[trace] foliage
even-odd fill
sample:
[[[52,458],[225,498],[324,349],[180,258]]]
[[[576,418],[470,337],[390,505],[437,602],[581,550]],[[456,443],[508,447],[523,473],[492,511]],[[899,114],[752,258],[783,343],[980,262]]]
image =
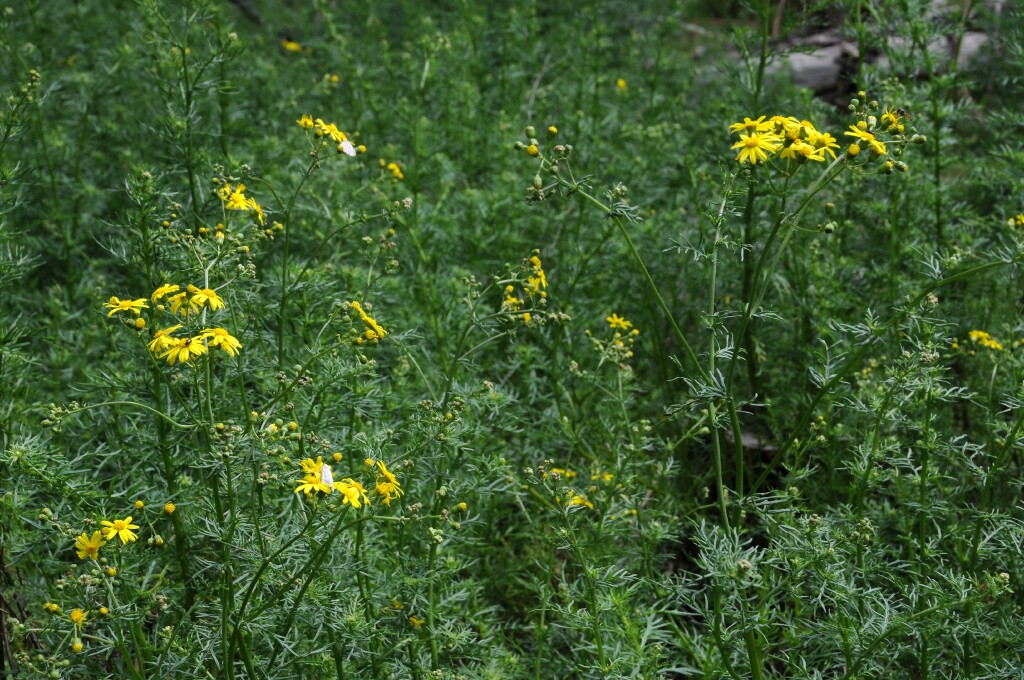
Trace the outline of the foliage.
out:
[[[766,2],[723,6],[734,38],[688,3],[302,3],[140,0],[136,5],[26,1],[0,15],[4,103],[0,113],[0,661],[3,677],[824,678],[1020,677],[1022,640],[1020,484],[1024,394],[1021,257],[1024,240],[1021,9],[1010,6],[864,0],[780,9]],[[829,21],[859,48],[848,96],[838,108],[787,82],[779,37]],[[965,35],[985,30],[991,56],[958,60]]]

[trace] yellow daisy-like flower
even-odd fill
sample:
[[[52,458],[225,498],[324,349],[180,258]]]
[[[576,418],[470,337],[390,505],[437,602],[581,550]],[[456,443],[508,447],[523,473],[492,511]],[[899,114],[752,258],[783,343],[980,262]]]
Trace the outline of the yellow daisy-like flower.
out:
[[[151,300],[154,304],[164,297],[172,293],[175,293],[181,289],[177,284],[163,284],[154,291],[151,296]]]
[[[110,310],[107,316],[109,318],[119,312],[130,312],[139,317],[142,309],[149,308],[145,298],[133,300],[128,299],[122,300],[115,296],[111,296],[108,302],[103,305]]]
[[[778,136],[768,133],[755,133],[747,134],[741,133],[740,140],[733,145],[731,149],[741,149],[736,158],[740,163],[749,163],[755,166],[758,161],[767,161],[767,152],[774,153],[780,148],[780,141]]]
[[[238,183],[236,189],[229,194],[225,200],[225,208],[232,210],[248,211],[248,200],[244,193],[245,189],[245,184]],[[226,188],[231,185],[225,185]]]
[[[172,502],[168,501],[163,507],[164,512],[168,514],[173,514],[176,510],[176,505]]]
[[[318,491],[328,495],[331,494],[336,485],[333,481],[330,467],[325,465],[320,455],[316,460],[309,458],[302,460],[299,464],[305,475],[295,490],[295,493],[304,493],[309,496]]]
[[[566,506],[584,506],[590,509],[594,509],[593,503],[583,496],[578,494],[573,494]]]
[[[296,121],[298,125],[304,129],[309,130],[313,129],[314,125],[313,120],[309,114],[303,115]]]
[[[763,132],[772,130],[775,125],[774,121],[766,121],[763,115],[753,121],[748,117],[744,117],[744,121],[740,123],[734,123],[729,126],[730,131],[735,132],[744,132],[748,133],[755,132]]]
[[[383,461],[377,461],[377,465],[379,472],[375,488],[376,493],[382,497],[381,502],[389,506],[392,499],[400,496],[404,494],[394,474],[389,471]]]
[[[301,44],[295,41],[287,40],[282,40],[280,44],[282,48],[289,52],[296,53],[301,52],[302,48]]]
[[[612,329],[628,330],[633,324],[629,321],[615,313],[612,313],[606,320]]]
[[[196,311],[204,305],[209,307],[211,311],[216,311],[224,307],[224,301],[215,290],[208,288],[199,288],[190,284],[188,291],[190,294],[189,305],[195,308]]]
[[[321,119],[319,118],[315,121],[317,132],[322,135],[330,137],[335,143],[340,144],[349,140],[347,135],[336,127],[336,125],[332,123],[326,123]]]
[[[854,125],[850,125],[850,131],[844,133],[844,135],[854,137],[867,143],[875,154],[880,156],[886,154],[885,143],[876,139],[873,134]]]
[[[266,225],[263,209],[255,200],[256,199],[250,197],[246,199],[246,210],[250,209],[255,212],[259,223],[264,226]]]
[[[151,353],[156,354],[166,349],[175,343],[176,338],[171,337],[171,334],[181,327],[181,323],[168,328],[157,330],[153,337],[147,346]]]
[[[91,558],[95,561],[98,557],[99,548],[107,543],[103,540],[101,531],[95,531],[90,538],[84,531],[76,540],[75,547],[79,559]]]
[[[823,153],[828,153],[833,159],[837,158],[834,149],[839,149],[839,145],[836,139],[826,132],[820,134],[814,143],[815,147]]]
[[[802,158],[821,162],[825,161],[822,153],[812,145],[802,140],[797,140],[782,150],[779,154],[780,158],[789,158],[797,160]]]
[[[80,630],[86,619],[88,611],[84,611],[80,608],[76,608],[69,613],[69,618],[76,627],[76,628]]]
[[[369,504],[369,500],[363,486],[359,483],[349,478],[345,478],[339,482],[335,482],[333,486],[343,495],[343,504],[349,504],[354,508],[359,509],[363,503]]]
[[[207,348],[200,336],[185,338],[172,338],[166,349],[158,357],[167,360],[169,364],[173,366],[176,362],[183,363],[190,361],[192,358],[200,356],[207,352]]]
[[[240,342],[226,330],[222,328],[215,328],[213,329],[205,329],[201,332],[200,337],[206,339],[209,347],[219,348],[232,357],[236,356],[242,346]]]
[[[188,293],[182,291],[170,297],[167,301],[170,305],[171,312],[187,317],[192,313],[199,311],[197,306],[191,303]]]
[[[141,527],[132,523],[133,518],[129,516],[122,520],[115,520],[112,522],[105,520],[101,522],[103,535],[105,539],[110,540],[115,536],[121,539],[123,544],[136,541],[138,537],[133,531]]]

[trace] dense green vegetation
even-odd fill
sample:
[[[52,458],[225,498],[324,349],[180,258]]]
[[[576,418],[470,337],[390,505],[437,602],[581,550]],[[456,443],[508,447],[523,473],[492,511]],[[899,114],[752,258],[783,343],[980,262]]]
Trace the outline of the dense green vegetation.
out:
[[[1024,14],[1012,4],[844,0],[813,5],[646,2],[533,3],[142,0],[137,3],[25,1],[0,9],[0,631],[2,677],[412,678],[1021,678],[1024,427],[1024,249]],[[857,48],[838,91],[820,96],[792,85],[785,64],[790,48],[820,28]],[[971,61],[958,60],[965,35],[983,32],[989,40]]]

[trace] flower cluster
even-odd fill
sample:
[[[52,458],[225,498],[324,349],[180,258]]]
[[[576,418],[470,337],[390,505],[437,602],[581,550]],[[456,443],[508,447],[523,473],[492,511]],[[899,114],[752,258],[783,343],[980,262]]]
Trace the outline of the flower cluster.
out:
[[[300,466],[304,474],[294,493],[304,493],[307,497],[311,497],[317,492],[329,495],[336,490],[341,494],[343,504],[347,504],[357,509],[370,502],[365,489],[360,483],[350,478],[335,481],[330,465],[323,462],[322,457],[318,456],[316,460],[308,458],[301,461]]]
[[[324,140],[324,144],[328,139],[337,145],[336,149],[338,153],[353,157],[360,153],[365,153],[367,148],[363,145],[353,145],[348,134],[342,131],[334,124],[324,122],[321,118],[313,119],[310,115],[304,114],[296,121],[299,126],[306,130],[312,130],[316,138]]]
[[[378,460],[376,463],[376,476],[375,491],[381,498],[381,502],[385,505],[390,505],[391,500],[403,495],[404,493],[394,474],[388,470],[384,462]]]
[[[218,188],[217,193],[224,204],[224,207],[229,210],[246,212],[253,211],[256,215],[258,222],[264,227],[266,223],[264,213],[262,207],[258,204],[254,198],[246,195],[246,188],[244,184],[240,183],[233,185],[231,183],[225,182]]]
[[[971,330],[968,335],[971,342],[991,350],[1001,351],[1004,350],[1004,346],[987,332],[979,330]]]
[[[525,260],[517,279],[522,285],[522,293],[516,293],[516,286],[511,283],[507,284],[504,289],[504,298],[501,307],[502,311],[514,313],[521,319],[523,323],[529,325],[533,319],[533,314],[529,311],[521,311],[528,299],[534,307],[542,306],[547,300],[547,279],[539,253],[536,249],[529,258]]]
[[[1024,227],[1024,213],[1022,213],[1008,219],[1007,221],[1009,225],[1015,227],[1020,228]]]
[[[183,317],[186,321],[207,311],[215,312],[225,307],[224,301],[214,289],[189,285],[184,290],[177,284],[166,283],[158,287],[148,299],[121,300],[113,296],[104,306],[109,309],[108,318],[117,313],[133,314],[137,317],[132,324],[139,331],[145,328],[147,322],[141,316],[141,309],[149,309],[149,302],[156,305],[155,311]],[[241,343],[224,328],[207,327],[183,336],[173,335],[183,326],[179,323],[155,331],[146,346],[154,356],[167,361],[170,365],[186,363],[207,353],[210,348],[219,349],[234,358],[241,349]]]
[[[610,341],[605,341],[595,337],[588,329],[586,334],[602,357],[601,362],[608,358],[620,363],[635,356],[632,350],[635,339],[640,336],[640,331],[633,327],[633,323],[627,319],[613,312],[610,316],[604,318],[613,334]]]
[[[745,117],[743,121],[729,125],[730,131],[739,134],[740,140],[733,145],[732,149],[740,149],[736,159],[742,164],[747,162],[754,166],[759,162],[766,162],[770,155],[800,161],[811,160],[823,163],[826,155],[836,158],[835,149],[839,148],[838,141],[827,132],[819,132],[810,121],[776,115],[767,120],[764,115],[754,120]]]
[[[379,163],[380,167],[390,172],[393,178],[397,181],[401,181],[406,179],[401,166],[397,161],[386,162],[384,158],[380,158]]]
[[[356,310],[364,324],[367,326],[367,330],[355,340],[356,344],[361,345],[365,341],[377,343],[387,335],[387,332],[373,317],[369,316],[358,301],[352,301],[349,304],[352,309]]]

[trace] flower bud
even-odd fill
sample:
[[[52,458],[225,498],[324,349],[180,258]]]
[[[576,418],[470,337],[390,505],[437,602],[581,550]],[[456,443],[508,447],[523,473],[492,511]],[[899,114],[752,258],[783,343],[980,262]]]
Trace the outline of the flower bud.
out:
[[[527,137],[532,138],[536,136],[536,131],[534,126],[530,125],[525,128],[525,133]]]

